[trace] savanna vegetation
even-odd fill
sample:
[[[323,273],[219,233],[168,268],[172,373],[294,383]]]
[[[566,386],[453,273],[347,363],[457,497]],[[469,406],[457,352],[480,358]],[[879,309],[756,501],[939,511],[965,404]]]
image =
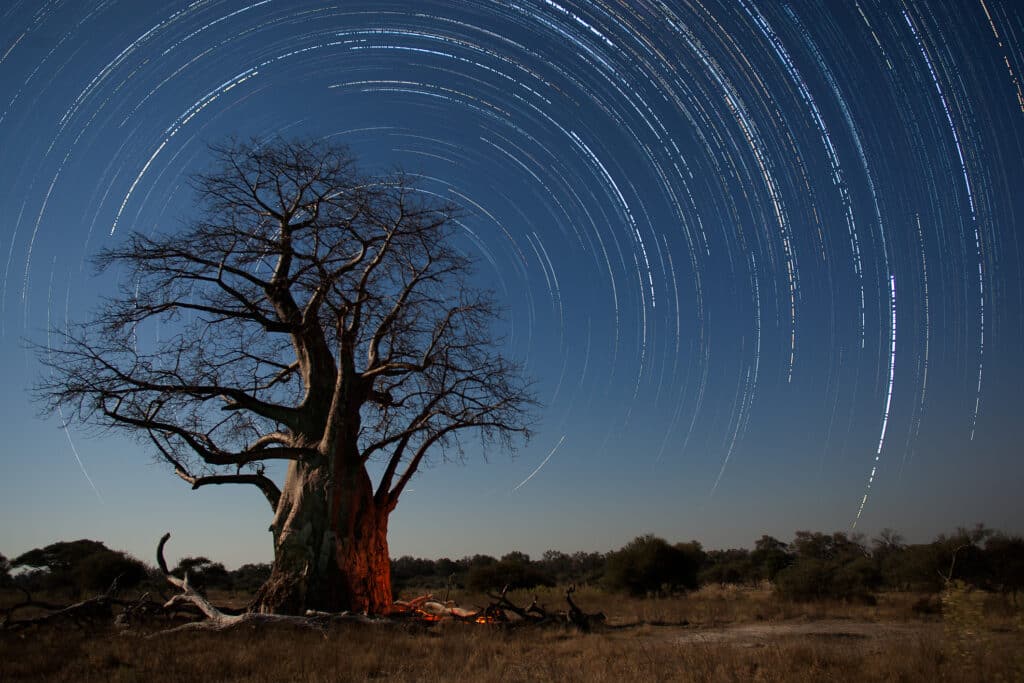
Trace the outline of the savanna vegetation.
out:
[[[394,558],[391,573],[396,598],[430,593],[469,607],[486,605],[503,586],[515,604],[562,605],[565,585],[576,584],[575,601],[586,611],[602,610],[607,617],[604,627],[587,634],[568,628],[523,628],[455,622],[383,621],[375,624],[343,623],[316,629],[244,626],[219,633],[177,632],[151,636],[194,618],[185,613],[160,615],[116,627],[112,619],[68,618],[25,625],[59,603],[108,590],[114,570],[120,596],[151,594],[162,600],[174,592],[158,570],[96,541],[60,542],[0,561],[0,619],[0,680],[301,680],[598,680],[889,680],[1012,681],[1024,678],[1024,612],[1019,603],[1024,540],[980,526],[943,535],[926,544],[908,544],[890,530],[869,541],[853,534],[799,531],[789,543],[764,535],[750,549],[704,550],[698,542],[674,543],[646,534],[609,553],[548,551],[536,560],[521,552],[450,559]],[[270,573],[270,566],[249,564],[230,570],[208,557],[185,557],[172,569],[228,611],[245,609]]]

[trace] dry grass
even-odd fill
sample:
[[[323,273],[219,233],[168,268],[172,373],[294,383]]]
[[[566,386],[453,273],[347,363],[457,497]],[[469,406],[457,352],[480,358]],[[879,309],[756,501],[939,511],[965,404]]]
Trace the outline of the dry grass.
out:
[[[148,640],[109,631],[88,633],[80,629],[50,627],[0,635],[0,680],[103,681],[348,681],[381,680],[408,681],[462,680],[487,681],[821,681],[825,680],[930,681],[1024,681],[1024,623],[1017,612],[960,626],[935,620],[915,620],[911,608],[915,596],[891,596],[875,607],[842,605],[795,606],[777,602],[764,591],[706,589],[683,599],[633,600],[583,590],[575,597],[584,610],[604,609],[612,627],[601,633],[583,634],[557,629],[503,629],[450,622],[432,627],[343,625],[323,635],[307,630],[245,628],[225,633],[179,633]],[[856,635],[855,630],[813,632],[818,622],[890,626],[884,638]],[[747,629],[754,624],[762,624],[766,637],[700,642],[701,636]],[[538,596],[552,608],[563,605],[559,592]],[[799,637],[787,634],[786,627],[797,624],[806,630]],[[957,618],[970,620],[975,612],[962,609]],[[462,604],[473,604],[470,596],[455,596]],[[974,596],[970,604],[984,608],[984,601]]]
[[[913,608],[922,599],[922,595],[906,593],[884,593],[879,595],[875,605],[834,601],[823,601],[801,604],[778,599],[768,587],[722,586],[707,586],[685,595],[662,598],[637,599],[614,593],[608,593],[596,588],[580,588],[573,597],[584,611],[604,611],[613,625],[653,624],[658,625],[688,625],[698,627],[714,627],[751,622],[773,622],[791,620],[853,619],[873,622],[892,621],[922,621],[922,615]],[[560,589],[540,589],[536,591],[515,591],[508,594],[515,604],[527,605],[536,593],[539,602],[551,609],[565,609],[564,592]],[[986,611],[986,617],[1004,627],[1014,611],[1005,609],[1005,600],[993,599]],[[476,606],[488,604],[488,597],[476,594],[452,592],[451,598],[461,605]]]

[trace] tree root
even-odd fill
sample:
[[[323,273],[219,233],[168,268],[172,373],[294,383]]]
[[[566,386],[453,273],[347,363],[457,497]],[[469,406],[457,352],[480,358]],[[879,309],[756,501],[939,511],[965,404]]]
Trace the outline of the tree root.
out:
[[[245,625],[255,626],[282,625],[313,629],[325,635],[327,626],[334,622],[388,623],[388,620],[348,612],[334,613],[307,611],[305,616],[271,614],[249,611],[238,614],[228,614],[214,606],[208,599],[189,585],[187,573],[183,579],[170,573],[163,555],[163,549],[170,536],[169,532],[160,538],[157,549],[157,562],[166,579],[182,592],[169,599],[163,606],[164,610],[187,605],[197,608],[206,619],[199,621],[191,622],[150,634],[149,638],[185,631],[222,631]]]

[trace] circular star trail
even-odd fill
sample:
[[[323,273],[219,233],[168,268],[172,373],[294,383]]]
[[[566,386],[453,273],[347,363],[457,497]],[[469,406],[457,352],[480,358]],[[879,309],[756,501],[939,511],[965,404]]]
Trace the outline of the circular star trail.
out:
[[[1002,0],[840,3],[721,1],[324,2],[204,0],[172,2],[54,0],[10,2],[0,13],[0,292],[4,353],[10,363],[27,363],[17,341],[82,318],[112,284],[92,276],[87,259],[131,231],[170,230],[194,210],[188,178],[209,160],[207,145],[227,137],[313,136],[347,143],[368,170],[404,169],[418,176],[420,191],[460,204],[459,247],[477,259],[480,286],[493,288],[507,312],[500,334],[536,382],[543,409],[537,437],[513,462],[424,473],[425,479],[485,491],[503,511],[525,498],[542,507],[555,496],[602,519],[635,514],[637,534],[653,520],[731,509],[744,529],[800,518],[803,525],[897,524],[919,487],[948,486],[975,462],[997,480],[1020,431],[1011,410],[1022,374],[1015,360],[1023,340],[1019,217],[1024,214],[1024,11]],[[71,427],[65,464],[73,469],[83,439]],[[889,503],[873,516],[873,501],[884,492]],[[1001,472],[1019,480],[1019,464]]]

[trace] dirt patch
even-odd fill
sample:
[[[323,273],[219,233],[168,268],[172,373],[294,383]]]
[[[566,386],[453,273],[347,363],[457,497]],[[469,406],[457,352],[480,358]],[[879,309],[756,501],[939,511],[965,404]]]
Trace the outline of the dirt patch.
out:
[[[904,639],[922,635],[935,627],[929,624],[917,623],[883,623],[835,619],[802,622],[776,622],[743,624],[720,628],[703,628],[697,627],[674,634],[671,639],[680,644],[697,643],[727,643],[759,647],[769,641],[790,638],[807,638],[821,640],[835,640],[848,639],[853,640]]]

